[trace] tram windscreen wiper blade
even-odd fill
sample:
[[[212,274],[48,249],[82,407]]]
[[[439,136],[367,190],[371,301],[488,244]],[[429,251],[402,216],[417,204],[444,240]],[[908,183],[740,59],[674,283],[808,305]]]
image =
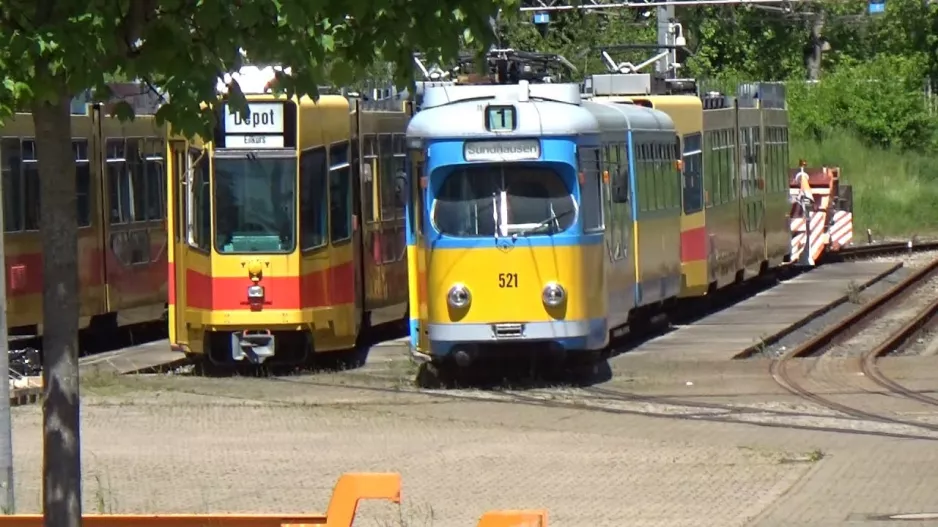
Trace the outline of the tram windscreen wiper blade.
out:
[[[518,236],[526,236],[531,233],[574,212],[573,208],[559,213],[555,213],[550,217],[532,227],[512,235],[512,239],[516,240]]]

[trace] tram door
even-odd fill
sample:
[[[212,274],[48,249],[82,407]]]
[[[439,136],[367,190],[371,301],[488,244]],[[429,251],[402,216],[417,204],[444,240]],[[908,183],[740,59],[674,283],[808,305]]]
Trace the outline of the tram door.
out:
[[[429,343],[427,323],[428,316],[426,242],[424,229],[426,209],[425,198],[426,194],[425,159],[425,151],[421,149],[409,149],[408,161],[409,167],[407,209],[407,252],[409,292],[409,310],[411,347],[424,352],[429,352]]]
[[[187,343],[185,316],[187,302],[186,293],[186,265],[188,224],[186,215],[191,177],[188,163],[186,143],[182,141],[173,141],[170,145],[170,169],[168,201],[171,205],[173,248],[171,255],[169,303],[170,319],[170,344]]]

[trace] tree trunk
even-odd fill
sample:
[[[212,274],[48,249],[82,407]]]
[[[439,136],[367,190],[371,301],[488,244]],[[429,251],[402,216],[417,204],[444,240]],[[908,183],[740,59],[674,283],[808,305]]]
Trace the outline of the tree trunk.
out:
[[[43,431],[44,435],[43,482],[43,509],[46,527],[79,527],[81,523],[81,470],[79,426],[78,310],[77,228],[75,163],[71,140],[70,97],[63,78],[59,78],[56,100],[33,103],[33,114],[40,179],[41,229],[43,260]]]

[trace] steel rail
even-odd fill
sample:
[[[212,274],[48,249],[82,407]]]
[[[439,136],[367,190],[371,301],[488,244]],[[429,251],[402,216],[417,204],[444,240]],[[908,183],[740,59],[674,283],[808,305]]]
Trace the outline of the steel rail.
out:
[[[900,282],[896,284],[880,296],[863,305],[861,309],[855,311],[842,320],[789,351],[784,357],[791,358],[805,357],[818,354],[831,345],[843,342],[855,335],[867,321],[886,310],[893,303],[903,299],[915,290],[915,286],[938,275],[938,258],[922,268],[917,270]]]
[[[920,243],[911,243],[907,241],[901,241],[899,242],[887,242],[858,246],[851,246],[842,249],[829,255],[829,259],[839,259],[869,257],[890,255],[904,252],[908,252],[912,253],[938,250],[938,242],[932,241]]]
[[[794,395],[845,414],[866,420],[909,426],[938,432],[938,425],[905,420],[869,412],[834,401],[822,395],[815,393],[798,383],[793,377],[789,368],[795,358],[801,358],[818,354],[836,342],[842,342],[854,334],[877,314],[910,294],[921,284],[938,275],[938,258],[903,280],[878,297],[833,326],[814,336],[806,342],[794,348],[770,363],[769,372],[776,383]],[[867,353],[870,357],[877,357],[893,348],[892,342],[906,341],[914,329],[909,329],[900,334],[901,329],[875,349]],[[931,398],[903,387],[896,388],[889,385],[889,389],[906,396],[910,392],[915,394],[914,398]],[[938,314],[938,300],[923,311],[922,320],[926,319],[925,313]],[[907,326],[918,327],[912,320]],[[873,382],[878,378],[873,372]],[[869,361],[865,355],[862,360]]]
[[[878,359],[903,346],[924,327],[935,319],[938,314],[938,298],[922,309],[919,313],[877,346],[863,354],[861,361],[861,369],[864,375],[880,386],[908,398],[930,405],[938,406],[938,398],[911,389],[891,379],[880,370],[877,363]]]

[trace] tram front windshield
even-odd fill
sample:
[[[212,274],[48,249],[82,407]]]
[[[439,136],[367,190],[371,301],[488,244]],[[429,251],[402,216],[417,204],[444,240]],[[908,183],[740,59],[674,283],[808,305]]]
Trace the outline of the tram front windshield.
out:
[[[441,234],[459,237],[504,236],[515,234],[551,234],[565,231],[576,222],[576,204],[570,190],[559,173],[548,167],[521,166],[510,164],[480,165],[456,169],[447,176],[435,196],[431,212],[434,225]]]
[[[288,253],[293,251],[296,245],[296,157],[268,158],[250,158],[242,156],[232,158],[215,156],[214,161],[214,194],[215,202],[216,250],[220,253]]]

